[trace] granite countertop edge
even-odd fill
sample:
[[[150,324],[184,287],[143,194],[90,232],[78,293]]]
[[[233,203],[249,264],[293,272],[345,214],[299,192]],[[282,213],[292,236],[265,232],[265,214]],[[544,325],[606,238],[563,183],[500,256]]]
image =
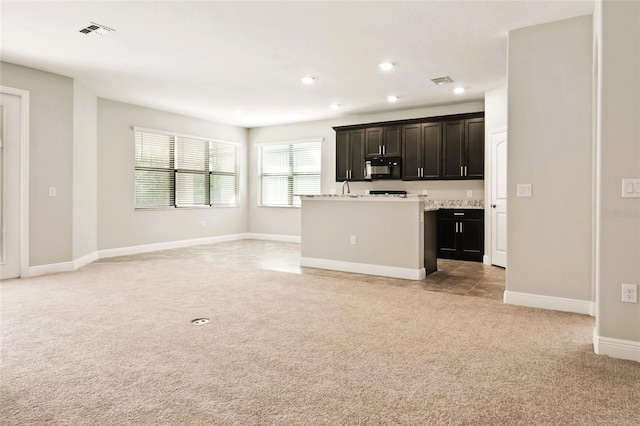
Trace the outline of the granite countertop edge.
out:
[[[469,200],[459,199],[437,200],[430,199],[423,195],[417,194],[385,194],[381,195],[363,194],[323,194],[319,195],[301,195],[301,199],[315,199],[340,200],[372,200],[381,201],[386,200],[390,201],[394,200],[415,201],[425,201],[425,211],[435,211],[441,209],[484,209],[484,200]]]

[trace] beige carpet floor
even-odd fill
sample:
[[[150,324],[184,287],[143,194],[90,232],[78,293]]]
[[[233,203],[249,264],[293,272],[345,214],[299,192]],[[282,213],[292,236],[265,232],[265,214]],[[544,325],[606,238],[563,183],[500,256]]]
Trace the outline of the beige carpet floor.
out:
[[[591,342],[593,319],[587,316],[509,306],[497,301],[371,283],[215,264],[187,259],[145,259],[120,262],[116,260],[93,263],[75,272],[0,283],[0,339],[1,346],[0,421],[2,425],[400,425],[637,425],[640,418],[640,364],[594,355]],[[191,320],[202,317],[211,319],[207,325],[192,325]]]

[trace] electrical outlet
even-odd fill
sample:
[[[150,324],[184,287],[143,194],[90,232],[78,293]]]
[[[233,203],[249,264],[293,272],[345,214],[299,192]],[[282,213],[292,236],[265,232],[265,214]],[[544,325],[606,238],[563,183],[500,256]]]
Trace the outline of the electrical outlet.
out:
[[[201,227],[204,228],[206,227],[206,222],[207,221],[203,220],[201,222]]]
[[[352,245],[356,245],[357,244],[357,240],[355,235],[351,235],[350,238],[350,242]]]
[[[428,196],[428,190],[424,189],[423,188],[422,193],[424,196]]]
[[[623,283],[622,286],[622,302],[629,303],[638,303],[637,300],[637,285],[633,284],[627,284]]]
[[[471,190],[467,190],[467,197],[471,198],[472,196],[473,198],[473,191]]]

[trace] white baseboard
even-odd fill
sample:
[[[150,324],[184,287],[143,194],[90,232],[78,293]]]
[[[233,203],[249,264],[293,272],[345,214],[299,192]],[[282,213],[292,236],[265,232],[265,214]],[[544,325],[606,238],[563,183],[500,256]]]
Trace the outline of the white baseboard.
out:
[[[73,263],[73,269],[75,270],[80,268],[98,259],[98,253],[99,252],[95,251],[72,261],[74,262]]]
[[[34,266],[29,266],[29,277],[33,277],[43,275],[57,273],[73,271],[74,269],[74,263],[70,261],[68,262],[63,262],[59,263]]]
[[[301,243],[301,236],[282,235],[276,234],[270,234],[250,233],[245,234],[245,239],[250,239],[265,240],[296,243]]]
[[[127,255],[138,254],[156,251],[188,247],[199,245],[247,239],[245,234],[232,234],[228,235],[202,238],[185,240],[172,241],[168,242],[142,245],[100,250],[98,252],[98,258],[100,259]]]
[[[300,236],[292,236],[272,234],[243,233],[203,238],[175,241],[160,243],[100,250],[90,253],[72,261],[52,264],[41,265],[29,267],[29,277],[55,273],[74,271],[98,259],[151,252],[161,250],[187,247],[206,244],[249,239],[267,240],[298,243],[301,241]]]
[[[336,270],[346,272],[374,275],[413,280],[423,280],[426,275],[425,268],[415,269],[387,266],[339,261],[315,258],[306,258],[302,257],[299,265],[306,267],[310,267],[322,269]]]
[[[594,327],[593,336],[593,341],[594,351],[596,354],[609,356],[613,358],[635,361],[640,363],[640,342],[606,337],[598,336]]]
[[[587,300],[571,299],[532,294],[508,291],[504,291],[504,303],[506,304],[522,306],[559,311],[583,314],[595,316],[595,303]]]
[[[490,259],[488,255],[483,255],[483,258],[482,263],[485,265],[491,265],[491,263]]]

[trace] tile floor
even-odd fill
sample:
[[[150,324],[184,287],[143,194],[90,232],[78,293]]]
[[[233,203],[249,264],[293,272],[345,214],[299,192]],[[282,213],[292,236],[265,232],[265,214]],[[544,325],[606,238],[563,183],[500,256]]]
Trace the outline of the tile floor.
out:
[[[416,281],[310,268],[300,266],[300,244],[259,240],[240,240],[236,241],[211,244],[104,259],[100,262],[121,262],[129,260],[159,259],[167,257],[176,258],[199,258],[206,262],[239,265],[286,272],[339,278],[364,282],[410,288],[421,288],[427,291],[443,292],[465,296],[485,298],[502,301],[505,288],[505,269],[476,262],[441,259],[437,261],[438,271],[427,276],[424,280]]]

